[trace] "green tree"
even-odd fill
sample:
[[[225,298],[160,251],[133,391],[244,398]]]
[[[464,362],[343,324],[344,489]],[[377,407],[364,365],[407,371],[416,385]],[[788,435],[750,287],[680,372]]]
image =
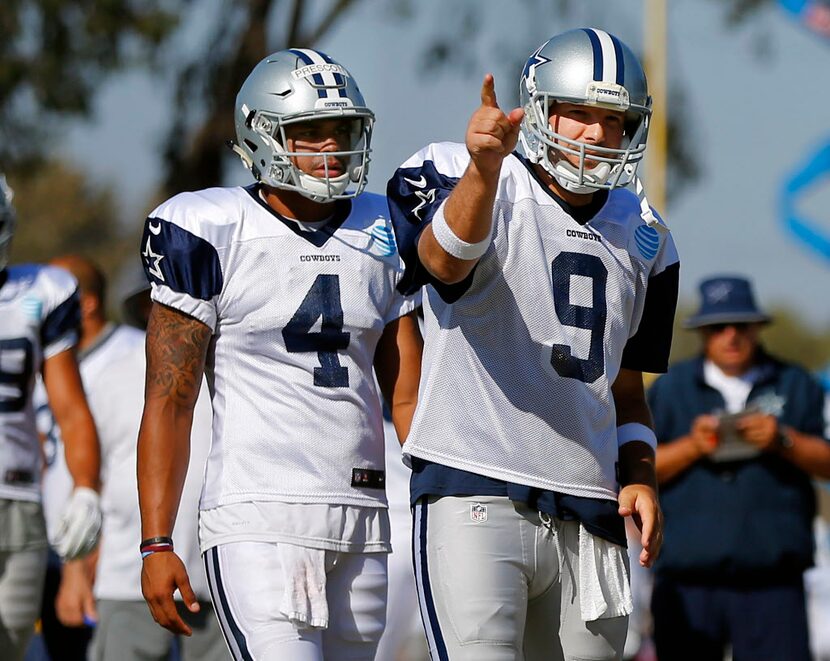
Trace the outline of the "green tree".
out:
[[[175,92],[175,119],[164,142],[164,183],[158,197],[219,183],[228,153],[224,142],[234,134],[230,112],[236,92],[247,73],[266,53],[289,46],[315,46],[362,0],[28,0],[3,0],[0,6],[0,171],[8,172],[18,188],[17,202],[23,220],[15,251],[16,258],[46,259],[67,249],[98,253],[104,263],[118,263],[129,239],[120,232],[108,192],[94,191],[84,182],[81,173],[54,162],[52,149],[68,119],[89,118],[94,108],[95,94],[107,77],[132,67],[153,67],[161,84],[171,81]],[[481,1],[459,0],[444,4],[431,37],[414,46],[422,49],[425,75],[432,75],[450,62],[473,66],[484,49],[498,49],[513,72],[526,54],[517,44],[540,39],[556,29],[557,18],[578,7],[586,18],[611,21],[616,10],[610,3],[577,3],[572,0],[524,0],[509,9],[526,13],[527,35],[498,34],[499,11],[482,11]],[[679,191],[680,183],[696,176],[697,165],[686,138],[695,126],[679,114],[686,104],[678,100],[683,86],[675,88],[669,130],[670,154],[670,189]],[[722,0],[718,5],[729,23],[744,22],[775,4],[770,0]],[[389,20],[407,21],[425,8],[415,0],[394,0],[378,7]],[[190,49],[184,45],[186,28],[193,25],[196,12],[207,36]]]
[[[232,119],[227,111],[245,75],[266,53],[289,46],[311,47],[328,34],[362,0],[8,0],[4,0],[0,9],[0,168],[9,170],[47,154],[64,117],[90,117],[96,92],[107,76],[134,66],[155,66],[160,79],[170,76],[175,88],[176,114],[164,146],[164,194],[220,183],[227,139],[233,136]],[[504,5],[493,3],[500,11],[483,11],[479,0],[459,0],[444,5],[432,36],[420,44],[427,73],[445,67],[449,63],[473,66],[483,49],[498,49],[513,72],[526,53],[514,44],[541,39],[556,28],[556,19],[578,8],[587,19],[610,22],[618,9],[607,3],[577,3],[572,0],[524,0],[509,9],[526,14],[527,35],[504,34],[494,38]],[[670,189],[679,191],[681,184],[697,176],[697,163],[688,136],[692,123],[682,113],[682,83],[672,90],[672,114],[669,127]],[[717,4],[729,24],[743,23],[774,5],[773,0],[722,0]],[[414,0],[395,0],[377,7],[392,20],[406,21],[425,8]],[[207,22],[206,38],[189,52],[179,44],[183,30],[194,17],[190,12],[198,12],[199,22]]]
[[[182,9],[190,0],[3,0],[0,10],[0,162],[7,170],[23,162],[32,167],[31,161],[46,155],[64,118],[90,116],[97,86],[108,75],[129,66],[155,64],[159,45],[173,33]]]
[[[43,161],[37,171],[9,176],[9,183],[15,193],[13,202],[17,211],[18,223],[11,247],[11,263],[45,262],[61,254],[74,253],[89,257],[101,266],[111,283],[117,282],[125,265],[138,263],[136,249],[139,239],[137,228],[128,235],[114,219],[114,197],[112,191],[91,186],[82,172],[58,161]]]
[[[165,192],[169,194],[221,183],[224,160],[230,156],[224,144],[234,135],[233,119],[228,111],[233,105],[236,93],[249,70],[269,52],[290,46],[311,47],[326,35],[341,17],[358,4],[360,0],[339,0],[327,3],[328,9],[321,13],[318,5],[295,0],[289,8],[272,0],[253,0],[246,3],[228,2],[205,44],[180,67],[176,79],[176,120],[169,131],[165,151]],[[527,56],[527,44],[540,41],[556,30],[555,20],[573,10],[574,0],[525,0],[514,8],[526,16],[526,34],[520,37],[498,30],[498,12],[482,11],[482,3],[475,0],[458,0],[446,4],[431,36],[418,46],[422,51],[421,76],[431,76],[446,70],[449,63],[478,75],[477,63],[485,51],[497,50],[504,54],[505,72],[512,76]],[[682,86],[672,89],[672,114],[669,121],[669,188],[676,192],[698,177],[699,167],[685,127],[692,126],[685,110]],[[388,20],[409,21],[424,8],[412,0],[397,0],[386,7]],[[195,119],[191,109],[195,102],[206,110]],[[609,8],[604,4],[595,13],[605,13]],[[268,28],[274,25],[285,26],[281,31]]]
[[[225,160],[230,153],[225,144],[235,135],[232,112],[236,94],[251,69],[269,53],[289,47],[311,47],[326,35],[332,28],[360,0],[330,0],[313,3],[301,0],[280,3],[275,0],[249,0],[245,2],[223,0],[208,32],[209,38],[187,58],[182,59],[175,75],[175,103],[174,120],[168,133],[164,155],[165,169],[164,192],[168,194],[220,184]],[[191,112],[194,107],[200,108],[199,114]]]

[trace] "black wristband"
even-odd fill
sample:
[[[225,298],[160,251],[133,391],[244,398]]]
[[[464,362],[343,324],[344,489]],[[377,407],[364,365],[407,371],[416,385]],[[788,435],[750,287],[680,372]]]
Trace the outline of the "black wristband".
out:
[[[142,551],[146,548],[150,546],[161,544],[168,544],[171,546],[173,545],[173,541],[171,537],[167,536],[158,536],[150,538],[143,540],[140,544],[140,551]]]

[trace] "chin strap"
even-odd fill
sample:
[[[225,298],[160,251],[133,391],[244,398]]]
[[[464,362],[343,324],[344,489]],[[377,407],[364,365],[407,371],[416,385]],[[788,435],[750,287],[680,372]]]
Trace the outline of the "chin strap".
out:
[[[651,208],[646,196],[645,189],[639,177],[634,174],[633,180],[635,191],[640,203],[641,216],[648,226],[662,233],[667,233],[671,230],[656,217]]]
[[[565,189],[578,194],[590,194],[599,190],[595,187],[577,183],[578,174],[575,169],[569,168],[569,164],[562,160],[552,163],[548,160],[552,168],[545,168],[556,180]],[[543,161],[542,165],[545,165]]]
[[[227,141],[226,144],[231,150],[239,156],[246,168],[250,170],[253,166],[253,162],[249,154],[247,153],[240,147],[235,143],[231,141]]]
[[[311,176],[304,173],[295,168],[297,176],[297,190],[302,194],[316,201],[323,202],[329,201],[344,193],[350,182],[349,174],[345,173],[336,177],[329,177],[324,179]]]

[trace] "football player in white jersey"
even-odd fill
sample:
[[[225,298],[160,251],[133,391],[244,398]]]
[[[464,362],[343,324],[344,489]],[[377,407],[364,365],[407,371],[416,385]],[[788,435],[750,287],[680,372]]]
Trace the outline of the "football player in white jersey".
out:
[[[201,611],[197,613],[179,609],[194,634],[185,641],[155,624],[141,595],[141,558],[135,551],[135,541],[141,537],[136,480],[136,439],[142,411],[145,376],[144,334],[136,328],[130,327],[143,341],[117,353],[111,348],[105,370],[84,381],[88,402],[98,428],[101,447],[101,503],[104,516],[101,539],[94,568],[94,604],[92,582],[84,573],[76,571],[75,563],[67,563],[65,574],[68,578],[61,585],[60,599],[66,603],[59,613],[83,611],[74,617],[91,613],[96,621],[89,654],[71,657],[95,661],[168,660],[173,646],[178,646],[178,658],[184,661],[221,661],[228,658],[217,621],[210,611],[210,597],[198,542],[198,502],[210,440],[211,414],[207,387],[203,384],[194,412],[190,461],[173,535],[178,553],[187,568]],[[145,327],[149,310],[149,286],[142,272],[143,290],[131,291],[124,303],[125,317]],[[54,658],[70,658],[71,652],[52,652]]]
[[[79,311],[77,285],[72,276],[62,269],[32,264],[8,266],[8,249],[16,225],[10,190],[0,174],[0,659],[22,659],[39,610],[47,556],[47,536],[41,501],[40,482],[41,451],[32,399],[36,372],[40,372],[55,417],[65,440],[67,465],[75,486],[67,501],[54,545],[64,558],[75,558],[90,552],[97,541],[101,522],[98,493],[99,452],[95,427],[84,396],[74,352],[78,337]]]
[[[114,361],[137,346],[143,350],[143,333],[136,328],[110,321],[106,311],[107,280],[99,267],[89,258],[70,254],[53,258],[49,263],[69,272],[78,282],[80,317],[80,330],[77,348],[78,367],[85,392],[89,396],[89,389]],[[42,637],[50,656],[71,659],[85,659],[87,646],[92,635],[91,625],[95,619],[95,608],[87,574],[94,566],[94,557],[63,564],[54,552],[50,551],[40,616]],[[60,430],[53,417],[42,381],[37,380],[34,399],[38,427],[43,437],[45,463],[42,479],[43,506],[48,536],[53,539],[57,531],[63,508],[72,491],[72,479],[66,466]]]
[[[175,632],[187,632],[171,598],[177,587],[191,609],[196,607],[186,573],[169,540],[187,461],[190,418],[204,369],[210,385],[213,409],[213,437],[200,504],[200,536],[214,607],[235,659],[372,659],[384,624],[390,525],[386,511],[382,414],[373,369],[400,436],[406,438],[417,395],[421,342],[414,311],[419,301],[396,291],[404,266],[395,244],[385,198],[362,192],[367,174],[373,118],[350,72],[323,53],[305,48],[277,52],[258,63],[241,87],[236,104],[237,152],[257,179],[252,186],[185,192],[160,205],[147,220],[141,246],[154,302],[148,327],[146,400],[138,447],[138,485],[142,520],[143,592],[157,621]]]
[[[631,601],[623,516],[632,516],[640,527],[644,549],[638,561],[649,566],[660,549],[661,523],[654,471],[654,436],[643,392],[642,371],[659,372],[667,367],[679,272],[677,253],[668,230],[650,207],[634,174],[644,152],[651,108],[644,73],[635,56],[619,39],[598,29],[568,31],[545,42],[527,60],[520,79],[522,106],[505,113],[497,104],[492,75],[484,77],[480,106],[470,118],[465,144],[431,144],[405,162],[390,181],[387,193],[400,250],[405,262],[404,293],[426,283],[424,364],[419,403],[404,450],[412,465],[411,499],[415,508],[413,543],[422,615],[433,659],[620,659]],[[524,157],[514,151],[521,134]]]

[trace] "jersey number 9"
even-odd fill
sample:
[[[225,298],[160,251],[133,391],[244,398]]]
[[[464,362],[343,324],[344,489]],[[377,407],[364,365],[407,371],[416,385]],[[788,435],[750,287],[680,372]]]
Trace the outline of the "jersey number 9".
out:
[[[560,376],[577,379],[585,383],[594,383],[604,372],[604,339],[607,313],[606,296],[607,270],[598,256],[581,253],[561,252],[551,263],[555,310],[560,323],[564,326],[590,330],[590,339],[588,356],[584,359],[574,357],[570,346],[563,344],[553,344],[550,361],[552,366]],[[592,302],[591,308],[571,303],[571,276],[582,276],[591,280]]]

